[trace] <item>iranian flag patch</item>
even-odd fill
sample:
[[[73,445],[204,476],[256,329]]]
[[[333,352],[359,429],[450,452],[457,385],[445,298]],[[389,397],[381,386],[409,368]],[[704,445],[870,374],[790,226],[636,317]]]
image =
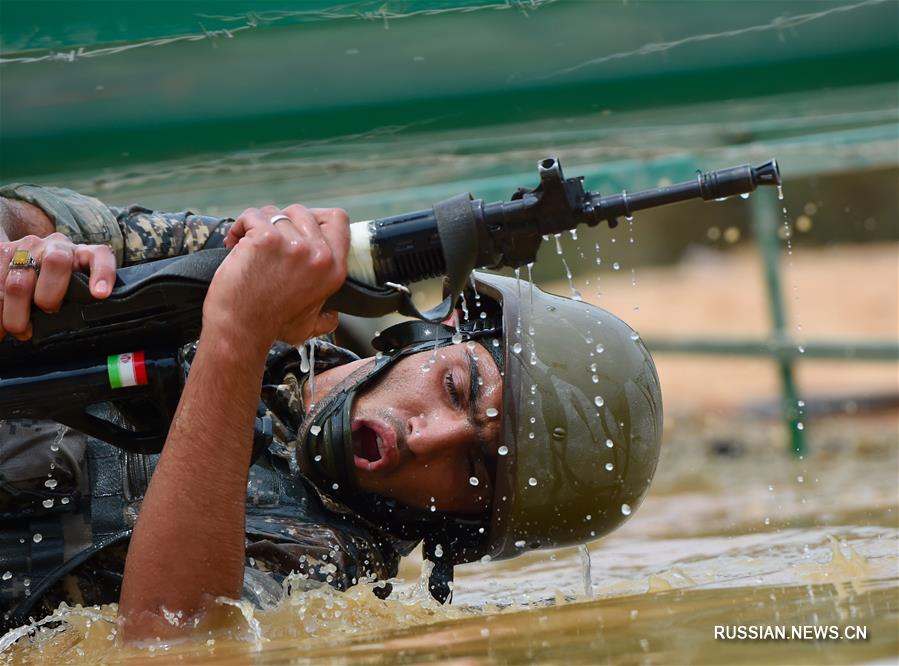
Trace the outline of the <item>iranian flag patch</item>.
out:
[[[108,356],[107,362],[108,376],[111,388],[115,389],[148,384],[143,351],[134,352]]]

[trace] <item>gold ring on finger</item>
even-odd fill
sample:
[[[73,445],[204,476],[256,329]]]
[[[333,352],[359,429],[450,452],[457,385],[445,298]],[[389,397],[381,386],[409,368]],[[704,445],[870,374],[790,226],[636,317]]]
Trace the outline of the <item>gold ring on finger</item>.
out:
[[[31,254],[29,250],[25,249],[17,249],[14,253],[9,265],[9,269],[33,269],[36,273],[40,273],[40,265]]]

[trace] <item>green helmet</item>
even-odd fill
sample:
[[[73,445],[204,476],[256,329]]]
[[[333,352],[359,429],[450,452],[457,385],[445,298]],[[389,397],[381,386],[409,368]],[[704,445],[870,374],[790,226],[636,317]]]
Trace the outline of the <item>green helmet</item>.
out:
[[[479,272],[474,275],[477,292],[501,304],[503,313],[504,369],[503,419],[501,441],[509,453],[499,456],[489,532],[478,553],[496,559],[512,557],[528,549],[581,544],[606,534],[622,524],[641,502],[654,475],[660,451],[662,408],[659,380],[651,356],[637,334],[619,318],[590,304],[549,294],[527,283],[522,287],[515,279]],[[469,551],[466,560],[479,554]]]

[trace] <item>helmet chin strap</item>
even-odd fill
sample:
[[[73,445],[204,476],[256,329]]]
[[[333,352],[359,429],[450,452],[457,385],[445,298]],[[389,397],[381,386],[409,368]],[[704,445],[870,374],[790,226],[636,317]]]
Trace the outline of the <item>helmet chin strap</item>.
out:
[[[352,424],[352,407],[359,392],[379,379],[401,359],[416,353],[449,346],[458,332],[464,340],[498,336],[499,332],[490,322],[477,321],[458,331],[446,325],[422,321],[408,321],[389,327],[372,342],[382,353],[369,373],[330,397],[327,405],[307,422],[299,457],[300,466],[304,474],[324,493],[333,496],[361,515],[399,538],[412,540],[425,539],[425,557],[434,563],[429,584],[430,593],[442,603],[451,597],[455,542],[467,544],[483,535],[488,525],[486,519],[456,517],[406,506],[392,499],[364,492],[359,489],[354,459]]]

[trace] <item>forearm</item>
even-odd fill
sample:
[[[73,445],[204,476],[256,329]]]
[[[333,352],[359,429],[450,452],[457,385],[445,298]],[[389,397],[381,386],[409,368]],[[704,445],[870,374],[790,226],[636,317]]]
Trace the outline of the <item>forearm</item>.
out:
[[[177,212],[162,212],[135,205],[124,208],[111,207],[95,198],[64,188],[19,184],[0,185],[0,241],[6,235],[10,241],[29,234],[44,236],[56,231],[68,236],[75,243],[93,245],[101,244],[109,246],[113,251],[119,266],[186,254],[203,249],[221,247],[233,220],[195,214],[189,211]]]
[[[124,638],[131,640],[178,634],[180,630],[163,620],[162,609],[184,612],[186,618],[205,610],[217,596],[239,597],[244,567],[245,496],[255,415],[267,346],[234,344],[229,337],[203,333],[162,457],[150,484],[129,548],[119,612],[124,621]]]
[[[34,235],[40,237],[48,236],[55,231],[55,226],[48,216],[38,207],[23,201],[0,197],[0,242],[14,241],[28,235]]]

